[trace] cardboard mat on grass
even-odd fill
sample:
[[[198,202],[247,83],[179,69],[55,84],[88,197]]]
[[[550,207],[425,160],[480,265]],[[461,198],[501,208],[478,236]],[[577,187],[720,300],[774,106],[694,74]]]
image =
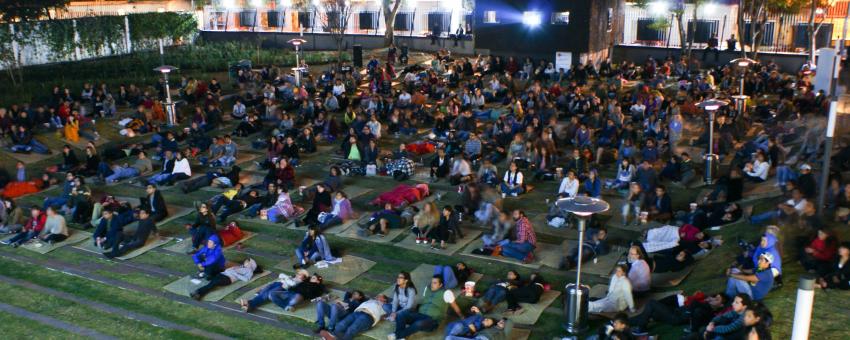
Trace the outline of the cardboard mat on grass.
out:
[[[173,239],[170,237],[163,237],[156,235],[151,235],[148,239],[144,246],[133,250],[126,254],[116,258],[122,260],[128,260],[139,256],[153,249],[161,246],[171,241]]]
[[[389,229],[388,234],[383,236],[379,235],[369,235],[366,231],[361,229],[357,223],[355,223],[343,230],[339,230],[336,234],[343,237],[378,243],[383,243],[385,244],[390,243],[400,235],[410,229],[406,227]],[[368,217],[364,218],[368,220]]]
[[[26,164],[31,164],[39,162],[50,158],[57,155],[56,153],[50,154],[42,154],[34,152],[26,153],[19,153],[13,152],[6,150],[6,154],[10,155],[13,158]]]
[[[176,242],[162,249],[177,253],[184,254],[191,250],[192,250],[192,241],[190,237]],[[230,249],[247,240],[257,235],[256,233],[248,231],[243,230],[243,237],[239,240],[223,248],[226,249]]]
[[[75,244],[91,237],[93,235],[88,232],[71,229],[69,229],[69,236],[61,242],[54,243],[52,245],[42,241],[34,239],[27,242],[21,245],[22,248],[42,254],[46,254],[61,247]],[[13,237],[13,234],[6,239]]]
[[[456,243],[446,243],[446,249],[435,249],[431,248],[429,243],[421,244],[416,244],[416,236],[411,232],[400,242],[393,244],[399,247],[419,252],[440,254],[447,255],[451,255],[459,251],[468,244],[478,238],[483,233],[479,230],[473,230],[467,229],[463,231],[464,237],[456,240]]]
[[[433,277],[435,265],[427,264],[421,264],[414,269],[414,270],[410,272],[411,277],[411,281],[415,284],[418,289],[426,289],[430,286],[431,278]],[[480,280],[483,276],[481,273],[473,273],[468,280],[476,282]],[[393,284],[380,293],[390,297],[393,296]],[[459,287],[454,288],[453,291],[458,295],[464,283],[459,283]]]
[[[319,268],[316,264],[307,269],[312,273],[320,274],[325,281],[333,282],[341,285],[345,285],[357,277],[370,269],[376,264],[374,261],[351,255],[345,255],[340,258],[342,261],[334,264],[330,264],[325,268]],[[289,273],[294,273],[293,265],[298,261],[293,256],[277,264],[274,268]]]
[[[562,244],[557,245],[539,242],[537,243],[537,247],[534,252],[535,254],[535,260],[530,263],[524,263],[518,260],[512,258],[501,256],[494,256],[473,254],[472,251],[482,247],[483,243],[480,239],[469,245],[461,254],[468,256],[482,259],[502,262],[534,269],[538,269],[545,265],[552,268],[558,268],[564,252]]]
[[[532,325],[536,323],[546,308],[554,302],[561,294],[561,292],[556,290],[550,290],[544,292],[537,303],[533,304],[527,303],[519,303],[522,309],[520,313],[507,316],[510,319],[516,324],[521,324]],[[507,303],[502,303],[495,310],[497,314],[499,314],[505,311],[507,307]]]
[[[264,271],[255,275],[248,281],[236,281],[229,285],[217,287],[203,297],[203,301],[208,301],[210,302],[219,301],[230,294],[258,279],[271,274],[271,271]],[[204,279],[197,279],[198,283],[196,284],[191,281],[195,278],[187,275],[163,287],[163,289],[172,293],[183,296],[189,297],[192,292],[208,283],[208,281]]]
[[[306,301],[299,304],[291,311],[287,311],[268,300],[267,302],[256,308],[258,310],[277,315],[282,315],[297,318],[311,323],[316,321],[316,304],[311,301]],[[240,296],[236,301],[237,305],[242,300],[249,300],[255,297],[259,291],[263,289],[266,285],[261,286],[251,290]],[[344,296],[344,292],[337,290],[330,290],[327,294],[330,300],[340,299]]]
[[[622,252],[620,248],[615,246],[612,246],[608,253],[604,255],[598,256],[582,263],[582,268],[581,266],[582,273],[587,273],[604,277],[609,277],[611,273],[621,257]],[[578,241],[572,240],[566,240],[564,243],[564,254],[572,254],[574,249],[578,249]]]

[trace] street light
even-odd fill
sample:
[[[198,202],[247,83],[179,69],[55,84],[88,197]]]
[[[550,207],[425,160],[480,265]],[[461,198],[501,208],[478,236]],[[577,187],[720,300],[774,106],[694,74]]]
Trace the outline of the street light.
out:
[[[176,123],[176,116],[175,105],[172,101],[170,93],[170,90],[168,78],[168,74],[179,69],[178,67],[167,65],[163,65],[153,69],[155,71],[162,73],[164,80],[165,85],[166,101],[164,104],[166,113],[167,123],[168,126],[174,126]]]
[[[744,57],[746,58],[739,58],[731,60],[730,63],[734,67],[738,68],[741,74],[740,78],[739,93],[738,95],[733,95],[732,97],[735,101],[736,105],[736,109],[742,116],[746,108],[746,101],[750,97],[744,94],[744,85],[745,77],[747,73],[751,66],[757,64],[758,62],[752,59]]]
[[[704,182],[711,185],[713,181],[712,177],[712,173],[717,156],[713,152],[713,147],[714,141],[713,137],[715,116],[716,111],[729,104],[727,102],[715,99],[710,99],[699,103],[696,106],[703,109],[709,114],[709,118],[708,122],[709,126],[709,131],[708,152],[705,156],[705,171]]]
[[[300,60],[299,56],[300,50],[300,46],[306,42],[306,40],[298,38],[288,40],[288,43],[292,44],[295,48],[296,56],[296,67],[292,68],[295,74],[296,86],[300,86],[301,77],[301,73],[303,69],[300,64]]]
[[[576,271],[576,282],[566,285],[567,296],[568,300],[565,306],[565,313],[567,320],[563,326],[568,333],[573,334],[577,334],[582,332],[587,329],[587,325],[588,299],[582,296],[589,296],[589,288],[586,286],[582,286],[580,281],[583,250],[584,236],[586,229],[586,222],[588,218],[594,214],[603,212],[609,210],[609,204],[603,200],[584,196],[559,199],[555,204],[560,210],[575,214],[578,219],[579,242],[577,266]]]

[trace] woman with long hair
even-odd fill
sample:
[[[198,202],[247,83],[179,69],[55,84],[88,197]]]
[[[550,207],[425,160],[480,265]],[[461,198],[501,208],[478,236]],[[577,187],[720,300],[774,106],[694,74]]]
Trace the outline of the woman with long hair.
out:
[[[397,275],[396,283],[393,287],[392,304],[389,308],[388,320],[394,321],[398,313],[409,310],[413,310],[416,305],[417,290],[409,272],[402,271]]]

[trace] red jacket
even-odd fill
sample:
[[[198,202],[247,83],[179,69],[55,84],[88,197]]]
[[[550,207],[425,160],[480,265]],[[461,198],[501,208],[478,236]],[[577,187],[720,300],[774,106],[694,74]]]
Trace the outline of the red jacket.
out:
[[[835,255],[837,250],[836,243],[830,239],[822,240],[816,237],[812,241],[809,245],[814,251],[811,255],[816,259],[822,261],[832,261]]]
[[[46,214],[42,213],[35,218],[30,218],[23,227],[23,231],[34,231],[40,233],[43,229],[45,225],[46,221]]]

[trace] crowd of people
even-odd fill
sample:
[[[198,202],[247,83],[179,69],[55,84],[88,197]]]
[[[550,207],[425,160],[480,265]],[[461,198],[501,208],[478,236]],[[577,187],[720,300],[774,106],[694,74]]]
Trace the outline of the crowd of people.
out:
[[[324,231],[357,219],[363,236],[385,237],[391,229],[409,229],[418,243],[440,251],[464,236],[463,222],[487,228],[474,254],[530,263],[537,262],[538,228],[570,228],[575,219],[556,208],[556,200],[581,196],[612,198],[613,217],[592,216],[582,250],[567,249],[559,267],[566,270],[614,251],[607,235],[612,228],[640,228],[643,236],[626,244],[625,261],[614,268],[605,295],[589,302],[590,313],[615,316],[597,335],[602,340],[643,334],[652,322],[687,326],[689,337],[710,339],[769,338],[772,317],[762,300],[783,283],[782,259],[792,258],[817,277],[816,287],[850,289],[850,245],[840,242],[831,227],[850,218],[850,185],[837,172],[830,176],[825,207],[815,206],[819,186],[813,174],[813,162],[824,156],[817,126],[827,105],[823,95],[814,93],[809,73],[789,74],[771,62],[752,65],[744,75],[728,65],[702,69],[697,59],[648,57],[643,64],[586,61],[565,71],[543,61],[496,56],[456,57],[443,50],[435,54],[428,65],[405,65],[410,56],[393,48],[385,63],[373,55],[362,70],[346,63],[320,72],[304,71],[300,80],[276,67],[239,71],[233,96],[225,95],[222,83],[183,77],[178,90],[187,108],[180,118],[182,129],[165,129],[163,109],[155,97],[165,95],[162,81],[149,92],[132,86],[85,85],[79,96],[57,86],[46,103],[0,108],[0,135],[10,153],[52,153],[33,133],[56,131],[69,143],[61,149],[61,163],[31,177],[25,163],[18,162],[15,176],[0,171],[4,200],[0,208],[2,231],[17,234],[2,243],[16,246],[35,240],[53,245],[69,236],[65,220],[95,228],[91,242],[111,259],[143,246],[170,212],[159,188],[175,186],[185,194],[210,185],[224,189],[197,205],[195,222],[186,225],[192,258],[206,284],[190,294],[199,299],[217,287],[248,280],[263,270],[250,258],[228,268],[221,248],[234,242],[228,220],[235,215],[308,228],[296,251],[295,276],[284,275],[241,305],[248,312],[269,301],[287,311],[315,301],[318,314],[317,330],[326,338],[353,338],[383,321],[396,323],[391,339],[434,330],[449,317],[446,338],[502,338],[513,328],[509,319],[487,317],[497,304],[507,302],[507,314],[521,312],[520,302],[535,303],[549,286],[537,273],[524,280],[514,270],[476,296],[471,308],[460,309],[454,291],[467,266],[440,272],[417,290],[408,273],[401,272],[391,294],[371,296],[353,289],[338,301],[322,300],[327,290],[322,276],[306,271],[317,262],[338,262]],[[760,230],[758,239],[740,241],[741,255],[729,263],[726,290],[709,295],[701,292],[657,300],[649,299],[655,274],[685,272],[722,242],[715,229],[748,225]],[[402,185],[380,197],[375,212],[356,212],[343,184],[344,176],[386,176],[405,183],[418,176],[430,184]],[[742,76],[744,93],[758,99],[742,111],[731,105],[719,108],[716,121],[708,122],[696,104],[707,99],[726,99],[737,90]],[[334,155],[328,174],[314,185],[302,186],[298,169],[327,144]],[[111,195],[98,199],[88,183],[112,184],[123,181],[146,188],[136,207]],[[99,147],[98,118],[114,119],[121,136],[144,135],[145,141]],[[545,190],[545,221],[511,206],[534,189]],[[769,186],[779,204],[764,211],[746,212],[746,193]],[[456,188],[461,198],[457,205],[414,204],[430,194],[429,185]],[[719,157],[717,180],[703,186],[700,151],[711,144]],[[14,198],[61,185],[61,191],[25,213]],[[673,189],[698,187],[707,189],[695,199],[683,202]],[[244,152],[263,153],[253,165],[238,162]],[[77,158],[74,144],[86,137],[85,160]],[[835,155],[837,170],[846,165],[848,148]],[[250,166],[263,174],[246,182],[243,168]],[[714,124],[713,141],[707,125]]]

